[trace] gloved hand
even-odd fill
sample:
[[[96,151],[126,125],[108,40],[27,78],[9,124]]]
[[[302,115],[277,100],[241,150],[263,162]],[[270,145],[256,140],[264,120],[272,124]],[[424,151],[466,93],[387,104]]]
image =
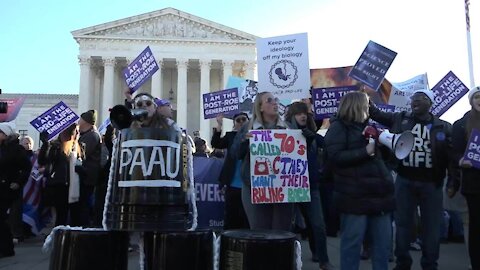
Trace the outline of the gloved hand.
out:
[[[48,137],[49,135],[47,131],[42,131],[40,134],[40,141],[44,144],[48,143]]]
[[[307,128],[303,128],[305,129],[302,129],[302,133],[305,137],[307,141],[313,141],[311,140],[315,139],[316,133],[311,130]]]

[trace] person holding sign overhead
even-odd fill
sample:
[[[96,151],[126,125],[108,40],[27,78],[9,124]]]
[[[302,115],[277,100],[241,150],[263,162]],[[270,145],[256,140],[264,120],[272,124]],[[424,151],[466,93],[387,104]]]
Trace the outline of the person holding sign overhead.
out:
[[[310,202],[297,204],[306,220],[310,225],[310,229],[308,233],[310,248],[314,257],[318,259],[321,270],[331,269],[327,252],[326,239],[326,231],[322,208],[320,193],[320,181],[319,170],[317,160],[318,147],[323,144],[323,136],[316,134],[316,125],[311,110],[305,102],[293,102],[288,108],[285,118],[285,122],[290,129],[301,129],[303,136],[305,136],[307,143],[307,147],[308,169],[310,185]]]
[[[287,203],[253,204],[251,200],[250,159],[249,138],[253,137],[249,130],[264,129],[285,129],[286,125],[280,118],[278,111],[279,100],[271,92],[262,92],[257,95],[253,107],[253,116],[249,123],[243,126],[236,136],[231,150],[236,156],[236,158],[242,160],[241,170],[242,188],[242,200],[249,224],[251,229],[283,230],[290,231],[292,223],[293,213],[293,203]]]
[[[449,197],[453,197],[461,185],[461,191],[467,201],[469,216],[468,247],[472,269],[480,269],[480,168],[474,167],[471,161],[464,158],[464,154],[467,149],[478,148],[480,144],[468,142],[473,131],[480,132],[480,88],[478,86],[470,90],[468,95],[471,106],[471,110],[453,124],[452,133],[452,145],[454,157],[454,162],[460,167],[461,173],[455,174],[455,181],[448,182],[448,193]],[[472,144],[476,144],[472,147],[467,147]],[[477,156],[479,151],[476,151]]]
[[[331,163],[334,176],[335,188],[334,203],[341,214],[341,231],[340,262],[342,270],[358,270],[359,266],[361,245],[365,234],[370,238],[372,254],[372,270],[388,269],[388,260],[390,255],[391,233],[391,212],[395,209],[394,188],[392,176],[382,159],[381,154],[378,150],[372,138],[365,138],[364,131],[367,126],[369,115],[369,98],[364,92],[348,92],[340,101],[337,115],[330,119],[331,125],[325,137],[325,143],[329,162]]]

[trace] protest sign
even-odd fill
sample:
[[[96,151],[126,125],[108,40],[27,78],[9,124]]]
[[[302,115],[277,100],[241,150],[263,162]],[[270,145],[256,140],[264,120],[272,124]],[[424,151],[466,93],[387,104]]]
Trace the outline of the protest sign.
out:
[[[380,111],[387,112],[394,112],[396,111],[396,107],[394,105],[382,104],[377,104],[376,106]],[[389,128],[371,119],[369,119],[369,122],[370,124],[379,128],[386,129],[388,129]]]
[[[79,119],[78,115],[73,111],[62,101],[61,101],[45,112],[41,115],[30,122],[31,125],[39,132],[47,131],[48,135],[48,140],[50,140],[59,133],[61,132]]]
[[[240,111],[246,113],[250,116],[252,115],[253,103],[258,92],[257,83],[256,81],[251,80],[233,76],[230,76],[227,83],[226,87],[227,89],[236,88],[238,89],[238,94],[240,105]]]
[[[7,112],[5,113],[0,113],[0,122],[9,122],[14,120],[17,116],[20,110],[24,103],[25,99],[25,97],[20,97],[18,98],[4,98],[0,99],[0,102],[6,102],[7,104]]]
[[[337,113],[338,107],[340,100],[346,93],[359,90],[358,86],[354,86],[334,87],[324,88],[312,89],[312,93],[314,112],[315,119],[321,119],[328,118],[332,116]]]
[[[103,135],[106,133],[107,126],[108,127],[111,123],[109,116],[108,118],[106,118],[104,122],[98,127],[98,132]]]
[[[381,84],[386,74],[397,54],[397,53],[383,46],[372,41],[369,42],[359,58],[351,71],[350,70],[349,76],[355,79],[364,83],[368,86],[375,90],[377,90]]]
[[[264,92],[268,91],[280,99],[287,99],[289,100],[309,97],[310,81],[310,74],[308,58],[308,39],[305,33],[267,38],[257,39],[258,85],[259,92]]]
[[[395,106],[395,111],[397,112],[404,111],[411,112],[410,102],[410,98],[416,90],[429,89],[427,74],[425,73],[416,76],[406,81],[398,83],[392,83],[392,90],[389,98],[388,103]]]
[[[276,203],[310,202],[310,189],[306,143],[305,139],[300,130],[294,130],[276,129],[274,130],[251,130],[250,132],[253,136],[249,139],[250,155],[251,195],[251,200],[253,204]]]
[[[196,203],[198,214],[198,224],[197,229],[223,229],[224,221],[224,208],[225,200],[221,190],[218,180],[223,164],[223,159],[200,157],[193,156],[194,179],[196,194]]]
[[[145,50],[141,52],[139,56],[132,61],[123,71],[124,79],[130,90],[132,94],[159,69],[158,65],[148,45]]]
[[[204,119],[208,119],[213,118],[220,114],[228,115],[232,115],[240,111],[239,102],[238,92],[237,88],[229,89],[203,94],[203,101]]]
[[[480,169],[480,130],[474,129],[472,129],[471,135],[467,144],[467,147],[464,154],[464,160],[472,161],[471,162],[473,167]]]
[[[431,89],[434,93],[435,101],[431,109],[432,114],[439,117],[442,115],[462,97],[466,94],[469,90],[454,73],[450,71]]]

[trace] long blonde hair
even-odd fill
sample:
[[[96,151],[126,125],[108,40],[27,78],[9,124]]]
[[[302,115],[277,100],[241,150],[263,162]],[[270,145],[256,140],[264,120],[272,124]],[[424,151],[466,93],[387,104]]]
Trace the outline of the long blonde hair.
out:
[[[338,108],[337,117],[342,120],[348,122],[356,122],[361,123],[368,119],[368,95],[362,92],[356,91],[354,92],[350,92],[343,96],[341,100]]]
[[[253,124],[256,120],[257,121],[263,126],[265,125],[265,122],[262,111],[261,112],[261,107],[263,103],[263,96],[267,94],[273,94],[270,92],[261,92],[263,93],[258,93],[255,98],[255,100],[253,106],[252,118],[250,121],[249,126],[250,130],[253,126]],[[278,114],[277,119],[279,119],[279,115]]]

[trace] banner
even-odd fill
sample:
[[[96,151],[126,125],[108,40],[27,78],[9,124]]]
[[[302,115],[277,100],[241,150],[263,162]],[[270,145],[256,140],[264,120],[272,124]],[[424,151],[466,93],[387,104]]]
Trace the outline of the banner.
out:
[[[67,128],[78,120],[80,118],[62,101],[61,101],[55,105],[44,113],[30,122],[31,125],[39,132],[47,131],[48,135],[48,140],[50,140],[58,134]]]
[[[110,117],[106,118],[104,122],[98,127],[98,131],[101,135],[105,135],[107,127],[111,124],[110,118],[108,118]]]
[[[251,130],[250,132],[253,136],[249,139],[250,145],[251,200],[253,204],[276,203],[310,202],[310,189],[306,143],[305,139],[300,130],[294,130],[276,129],[274,130]]]
[[[383,80],[378,90],[377,91],[358,81],[348,76],[353,67],[351,65],[346,67],[341,67],[318,69],[314,69],[310,70],[311,78],[311,84],[313,88],[326,88],[333,87],[356,86],[361,90],[367,93],[372,101],[377,104],[387,104],[392,90],[392,86],[390,82],[386,79]]]
[[[472,130],[469,141],[468,141],[466,150],[464,154],[464,160],[470,160],[474,168],[480,169],[480,131],[476,129],[472,129]]]
[[[444,77],[431,89],[434,93],[435,101],[431,109],[432,114],[439,117],[442,115],[462,97],[466,94],[469,90],[454,73],[451,71]]]
[[[220,114],[229,115],[234,115],[240,111],[238,91],[237,87],[229,89],[203,94],[203,103],[204,119],[208,119],[213,118]]]
[[[156,61],[148,45],[145,50],[141,52],[139,56],[132,61],[123,71],[124,79],[130,90],[132,94],[159,69]]]
[[[21,97],[17,98],[6,98],[0,99],[0,102],[6,102],[7,104],[7,113],[0,113],[0,122],[9,122],[14,120],[17,116],[20,110],[24,103],[25,99],[25,97]]]
[[[226,87],[227,89],[236,88],[238,89],[239,105],[241,112],[245,112],[251,117],[253,108],[253,103],[255,99],[258,92],[257,83],[256,81],[251,80],[233,76],[229,76],[229,78]]]
[[[307,33],[256,39],[257,40],[258,84],[259,93],[268,91],[281,100],[284,99],[291,100],[309,97],[310,81],[310,74],[308,58],[308,40]]]
[[[397,53],[383,46],[372,41],[369,42],[359,58],[353,68],[350,72],[349,76],[355,79],[364,83],[368,86],[375,90],[377,90],[382,82],[386,74],[397,54]]]
[[[354,91],[359,91],[358,86],[346,86],[342,87],[334,87],[326,88],[312,89],[312,95],[315,119],[321,119],[328,118],[332,116],[337,113],[338,107],[340,100],[346,93]]]
[[[194,179],[196,194],[196,203],[198,214],[198,224],[197,229],[223,229],[224,221],[224,206],[225,202],[224,195],[220,192],[221,190],[218,180],[223,164],[224,160],[215,158],[199,157],[193,156]]]
[[[388,103],[395,106],[395,112],[406,111],[410,113],[411,109],[410,102],[411,104],[410,98],[416,90],[429,89],[427,74],[425,73],[416,76],[406,81],[398,83],[392,83],[392,90],[389,99]]]

